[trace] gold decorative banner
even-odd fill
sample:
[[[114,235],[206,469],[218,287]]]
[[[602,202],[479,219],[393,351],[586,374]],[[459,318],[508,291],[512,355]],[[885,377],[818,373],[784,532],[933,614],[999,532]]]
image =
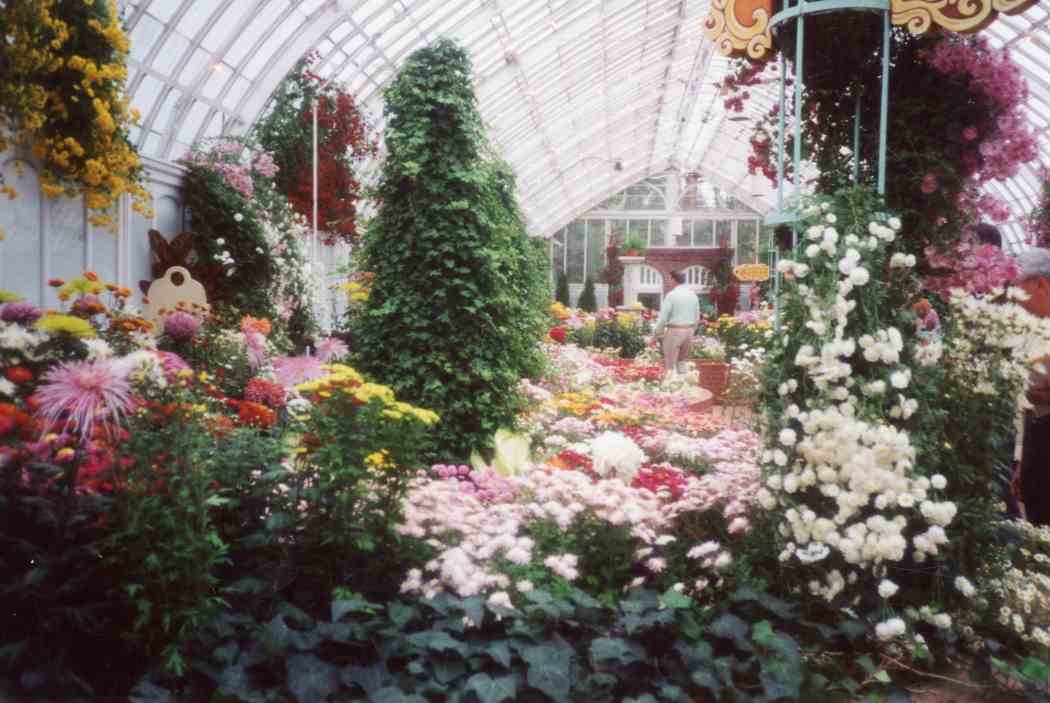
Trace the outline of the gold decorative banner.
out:
[[[959,33],[972,33],[983,29],[993,22],[998,14],[1019,14],[1039,0],[891,0],[891,21],[893,25],[906,27],[912,34],[924,34],[935,26]],[[769,22],[774,12],[774,0],[711,0],[710,12],[704,22],[704,35],[716,45],[717,51],[727,56],[746,56],[756,60],[769,58],[772,51],[772,40]]]
[[[972,33],[985,28],[994,21],[998,13],[1011,14],[1019,14],[1039,0],[892,0],[892,24],[899,26],[904,26],[913,34],[922,34],[930,30],[934,25],[959,33]]]

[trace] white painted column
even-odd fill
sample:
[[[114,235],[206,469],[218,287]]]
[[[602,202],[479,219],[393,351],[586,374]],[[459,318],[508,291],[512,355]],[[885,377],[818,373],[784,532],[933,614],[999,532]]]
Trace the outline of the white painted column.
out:
[[[624,296],[623,307],[632,307],[638,305],[638,295],[641,282],[641,278],[642,266],[645,261],[645,257],[635,256],[620,256],[619,260],[624,269],[623,281],[624,291]]]

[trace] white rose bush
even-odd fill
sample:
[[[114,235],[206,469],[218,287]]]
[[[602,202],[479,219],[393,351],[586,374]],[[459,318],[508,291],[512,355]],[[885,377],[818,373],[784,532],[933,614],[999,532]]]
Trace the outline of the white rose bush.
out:
[[[757,498],[767,511],[765,525],[753,534],[767,541],[780,565],[778,577],[788,590],[833,608],[847,608],[868,622],[877,641],[926,657],[934,635],[951,649],[958,641],[980,650],[986,637],[1008,642],[994,626],[1009,589],[1011,530],[1004,525],[1003,489],[1009,478],[1014,413],[1030,371],[1029,359],[1050,352],[1050,326],[1016,305],[1017,290],[994,299],[954,295],[947,313],[943,339],[919,339],[910,306],[921,296],[914,258],[897,251],[900,220],[880,212],[878,197],[868,191],[854,190],[817,198],[802,212],[797,249],[778,265],[786,280],[781,312],[783,328],[766,361],[763,400],[766,444],[762,459],[764,485]],[[1032,642],[1046,639],[1045,624],[1032,623],[1020,631]]]

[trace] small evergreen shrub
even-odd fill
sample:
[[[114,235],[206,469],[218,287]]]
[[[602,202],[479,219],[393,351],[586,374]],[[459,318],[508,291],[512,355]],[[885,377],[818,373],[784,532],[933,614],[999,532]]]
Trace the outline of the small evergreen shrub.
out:
[[[586,279],[584,287],[578,302],[578,307],[583,310],[589,312],[595,312],[597,309],[597,303],[594,283],[592,278],[589,275]]]
[[[556,301],[567,307],[571,307],[571,299],[567,275],[565,271],[560,271],[558,274],[555,296]]]

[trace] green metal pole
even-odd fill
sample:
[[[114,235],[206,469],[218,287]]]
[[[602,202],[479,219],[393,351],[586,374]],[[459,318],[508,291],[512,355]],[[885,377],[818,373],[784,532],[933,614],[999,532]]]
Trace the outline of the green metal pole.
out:
[[[795,88],[795,131],[794,154],[794,174],[795,180],[794,205],[797,209],[800,201],[802,180],[801,167],[802,143],[802,90],[804,55],[804,22],[805,0],[799,0],[800,13],[796,21]],[[797,243],[797,226],[793,225],[793,248]]]
[[[781,53],[779,58],[780,68],[779,111],[778,152],[778,166],[777,213],[783,212],[784,169],[785,154],[786,104],[785,94],[786,90],[786,61]]]
[[[859,162],[860,140],[861,102],[861,90],[858,85],[855,100],[854,132],[853,137],[853,179],[854,185],[859,185]]]
[[[880,116],[879,153],[878,160],[878,193],[881,195],[885,194],[886,166],[888,119],[888,112],[890,69],[890,62],[889,58],[891,37],[890,12],[884,12],[882,59],[882,74]]]

